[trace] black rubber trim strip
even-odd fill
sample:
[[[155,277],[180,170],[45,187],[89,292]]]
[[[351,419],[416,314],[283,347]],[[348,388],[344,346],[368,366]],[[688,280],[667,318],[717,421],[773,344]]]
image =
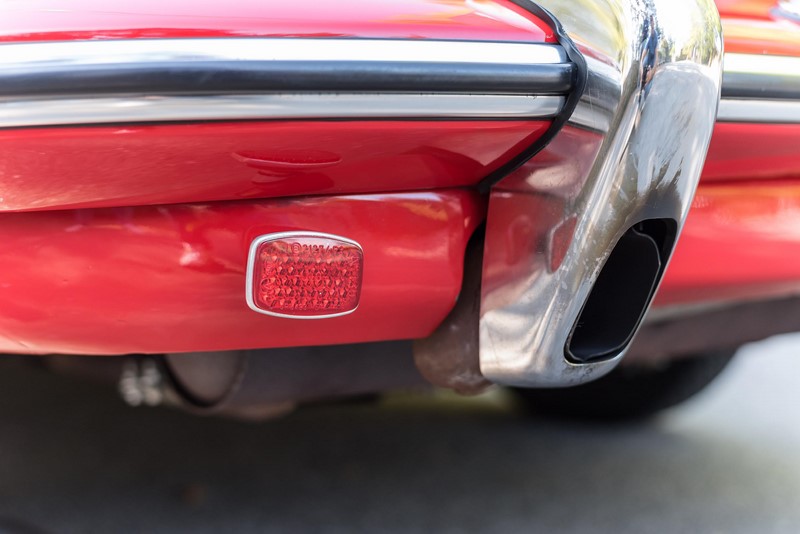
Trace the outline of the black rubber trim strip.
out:
[[[411,92],[546,95],[566,94],[572,90],[575,77],[575,66],[570,63],[523,65],[504,64],[352,61],[250,61],[241,64],[219,61],[186,64],[166,62],[159,64],[131,65],[73,66],[30,73],[0,73],[0,97],[31,97],[124,94],[142,93],[152,95],[183,94],[221,94],[259,92]]]
[[[721,92],[721,98],[728,98],[790,100],[800,100],[800,83],[796,78],[744,73],[724,73]]]
[[[573,113],[586,87],[588,76],[588,71],[585,59],[577,47],[565,32],[562,25],[550,12],[538,5],[528,0],[509,0],[514,4],[526,10],[544,21],[553,29],[559,44],[563,47],[569,59],[574,65],[572,85],[572,92],[568,95],[564,106],[559,114],[554,118],[550,128],[528,148],[520,154],[482,180],[478,186],[479,191],[485,194],[503,178],[521,166],[541,151],[558,133],[566,123]]]

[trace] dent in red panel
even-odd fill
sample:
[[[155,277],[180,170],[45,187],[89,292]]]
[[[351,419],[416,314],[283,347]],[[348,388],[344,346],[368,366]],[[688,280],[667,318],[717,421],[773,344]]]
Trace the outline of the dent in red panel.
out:
[[[4,176],[1,209],[7,211],[161,204],[312,195],[423,190],[473,185],[526,149],[548,129],[550,121],[284,121],[34,129],[0,131],[0,176]]]

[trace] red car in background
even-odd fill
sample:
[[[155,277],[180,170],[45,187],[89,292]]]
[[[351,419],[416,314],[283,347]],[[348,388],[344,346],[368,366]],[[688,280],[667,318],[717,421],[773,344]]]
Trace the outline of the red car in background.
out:
[[[800,268],[789,260],[797,246],[793,225],[800,85],[800,29],[791,3],[721,2],[702,0],[542,0],[432,0],[319,2],[141,2],[117,11],[96,0],[81,0],[65,10],[55,1],[0,2],[0,237],[0,351],[40,356],[57,369],[117,369],[123,396],[132,404],[172,402],[195,412],[264,417],[311,400],[370,393],[427,382],[471,394],[494,384],[512,387],[534,411],[580,416],[623,417],[646,415],[686,398],[714,378],[741,343],[799,327],[789,317]],[[653,309],[641,325],[660,283]]]

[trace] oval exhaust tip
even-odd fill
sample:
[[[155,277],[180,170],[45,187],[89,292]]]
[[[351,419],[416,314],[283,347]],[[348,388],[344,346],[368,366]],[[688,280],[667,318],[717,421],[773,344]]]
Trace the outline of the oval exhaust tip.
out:
[[[573,327],[565,348],[566,358],[575,363],[595,362],[615,357],[627,347],[644,315],[653,296],[674,238],[674,222],[668,220],[652,219],[637,224],[627,230],[619,240],[608,257]]]

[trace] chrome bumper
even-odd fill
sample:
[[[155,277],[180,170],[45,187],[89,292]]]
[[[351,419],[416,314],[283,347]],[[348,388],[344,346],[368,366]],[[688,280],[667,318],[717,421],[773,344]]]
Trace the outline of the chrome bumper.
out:
[[[563,25],[562,45],[572,50],[573,61],[584,66],[585,86],[570,118],[546,149],[492,187],[487,224],[481,299],[480,340],[480,371],[493,382],[514,386],[555,387],[574,385],[595,379],[610,371],[621,360],[654,294],[689,209],[709,143],[720,94],[722,41],[719,16],[712,0],[542,0],[538,3]],[[536,11],[538,7],[520,0],[519,4]]]

